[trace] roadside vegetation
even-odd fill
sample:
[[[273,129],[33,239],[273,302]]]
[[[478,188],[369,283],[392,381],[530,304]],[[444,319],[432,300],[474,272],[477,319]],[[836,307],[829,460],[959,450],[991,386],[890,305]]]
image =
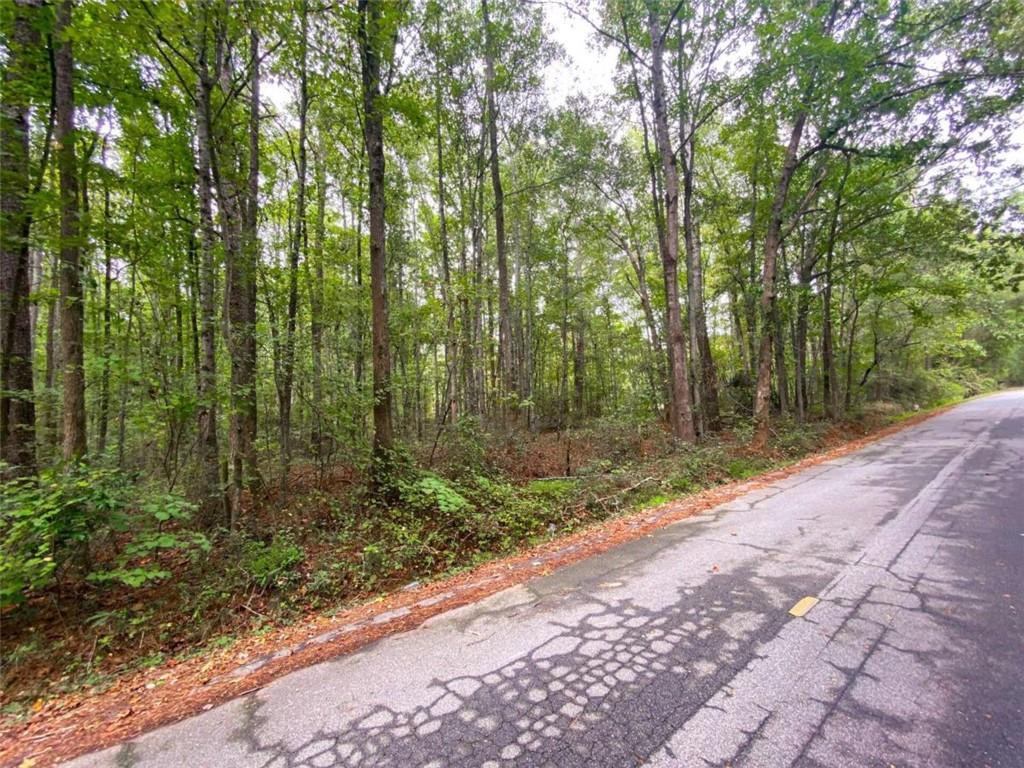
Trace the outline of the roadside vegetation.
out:
[[[411,454],[396,469],[393,501],[383,504],[355,468],[337,466],[323,475],[312,466],[295,467],[286,504],[275,490],[245,497],[245,523],[235,531],[206,535],[195,532],[188,501],[120,472],[80,467],[74,472],[46,473],[33,483],[9,483],[0,510],[8,522],[6,551],[24,551],[31,541],[37,557],[4,560],[4,583],[31,595],[4,617],[3,715],[16,720],[30,715],[37,702],[85,688],[101,692],[123,674],[232,644],[237,637],[286,624],[314,612],[335,612],[413,583],[424,582],[636,510],[656,506],[722,483],[742,480],[860,436],[903,415],[897,404],[882,404],[846,423],[781,421],[768,449],[754,454],[746,448],[752,424],[740,424],[692,447],[678,448],[660,425],[595,424],[590,428],[520,440],[493,436],[465,426],[437,449],[432,470]]]
[[[22,721],[61,692],[103,689],[131,670],[180,659],[318,612],[331,612],[634,510],[757,473],[851,438],[907,412],[1024,382],[1024,200],[1013,142],[1024,115],[1024,15],[1020,0],[909,0],[899,3],[774,0],[393,1],[7,0],[0,2],[0,224],[0,638],[3,716]],[[565,47],[587,37],[594,60],[574,61]]]

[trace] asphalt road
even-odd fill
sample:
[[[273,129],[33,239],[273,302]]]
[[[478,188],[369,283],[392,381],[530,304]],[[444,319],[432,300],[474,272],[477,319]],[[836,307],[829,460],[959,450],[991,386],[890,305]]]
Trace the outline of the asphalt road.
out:
[[[709,512],[473,604],[436,617],[418,629],[279,679],[257,693],[72,763],[76,766],[261,767],[322,766],[642,766],[999,766],[1022,768],[1024,759],[1024,392],[1010,392],[971,402],[846,457],[818,466]],[[805,596],[820,600],[800,618],[788,611]]]

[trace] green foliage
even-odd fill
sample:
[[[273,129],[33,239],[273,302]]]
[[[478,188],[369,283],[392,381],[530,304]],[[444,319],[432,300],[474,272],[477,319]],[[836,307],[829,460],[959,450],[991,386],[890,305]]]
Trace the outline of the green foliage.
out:
[[[725,466],[725,470],[730,478],[740,480],[754,475],[763,469],[763,463],[755,459],[738,457],[729,460]]]
[[[774,444],[785,453],[792,456],[800,455],[812,450],[819,440],[822,432],[822,425],[818,423],[806,423],[802,424],[793,422],[780,425],[774,439]]]
[[[409,483],[402,483],[400,487],[402,503],[415,513],[428,514],[435,511],[446,516],[455,516],[468,511],[471,507],[470,503],[451,485],[435,474],[429,473]]]
[[[478,418],[464,417],[459,419],[445,431],[442,437],[442,445],[445,452],[444,464],[451,474],[459,474],[486,471],[485,450],[488,437]]]
[[[284,534],[275,537],[268,543],[258,540],[245,541],[239,567],[251,583],[263,589],[284,586],[294,577],[293,567],[303,561],[305,557],[304,550]]]
[[[555,479],[540,479],[532,481],[525,487],[526,493],[538,500],[554,503],[565,500],[571,496],[577,487],[577,481],[569,478],[559,478]]]
[[[13,479],[0,486],[0,548],[4,554],[0,563],[0,605],[7,606],[23,602],[30,593],[47,588],[61,572],[77,569],[95,584],[116,581],[135,587],[167,577],[170,572],[155,562],[160,553],[170,551],[193,552],[208,550],[209,544],[201,534],[168,530],[168,525],[188,523],[194,507],[173,494],[146,495],[129,474],[80,464],[64,468],[46,470],[36,478]],[[111,542],[117,553],[111,558],[94,563],[91,547],[102,541]]]

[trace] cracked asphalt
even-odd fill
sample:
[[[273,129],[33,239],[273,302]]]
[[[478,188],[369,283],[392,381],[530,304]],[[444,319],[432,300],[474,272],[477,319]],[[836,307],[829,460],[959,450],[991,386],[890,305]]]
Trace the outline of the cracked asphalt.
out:
[[[353,654],[292,673],[246,697],[71,763],[75,766],[255,766],[273,768],[300,766],[756,766],[989,766],[1024,767],[1024,392],[1010,392],[972,401],[853,454],[807,470],[713,510],[426,622],[418,629],[386,639]],[[801,618],[788,610],[806,595],[820,600]]]

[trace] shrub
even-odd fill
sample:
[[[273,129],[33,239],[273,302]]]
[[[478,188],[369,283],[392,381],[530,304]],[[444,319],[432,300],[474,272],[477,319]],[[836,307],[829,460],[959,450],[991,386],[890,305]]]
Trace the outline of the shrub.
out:
[[[168,524],[188,522],[194,507],[179,497],[169,494],[147,495],[133,481],[132,477],[122,472],[80,464],[66,468],[46,470],[37,477],[9,480],[0,486],[0,606],[6,607],[23,602],[31,592],[50,587],[60,573],[77,567],[91,583],[117,582],[135,587],[170,575],[154,563],[154,556],[164,550],[206,550],[210,545],[201,534],[167,530]],[[106,546],[102,559],[94,559],[94,550]]]
[[[755,475],[764,470],[765,463],[756,459],[750,458],[737,457],[728,461],[725,468],[727,473],[732,479],[739,480]]]
[[[258,540],[245,541],[240,567],[251,582],[264,589],[284,585],[293,566],[303,561],[305,554],[303,549],[286,537],[280,536],[273,539],[269,544]]]
[[[469,511],[473,505],[447,482],[435,474],[428,473],[410,482],[400,483],[401,500],[411,511],[429,513],[436,511],[449,516]]]
[[[445,453],[444,464],[448,472],[454,474],[472,473],[486,468],[486,447],[490,439],[477,418],[463,416],[444,431],[441,443]]]

